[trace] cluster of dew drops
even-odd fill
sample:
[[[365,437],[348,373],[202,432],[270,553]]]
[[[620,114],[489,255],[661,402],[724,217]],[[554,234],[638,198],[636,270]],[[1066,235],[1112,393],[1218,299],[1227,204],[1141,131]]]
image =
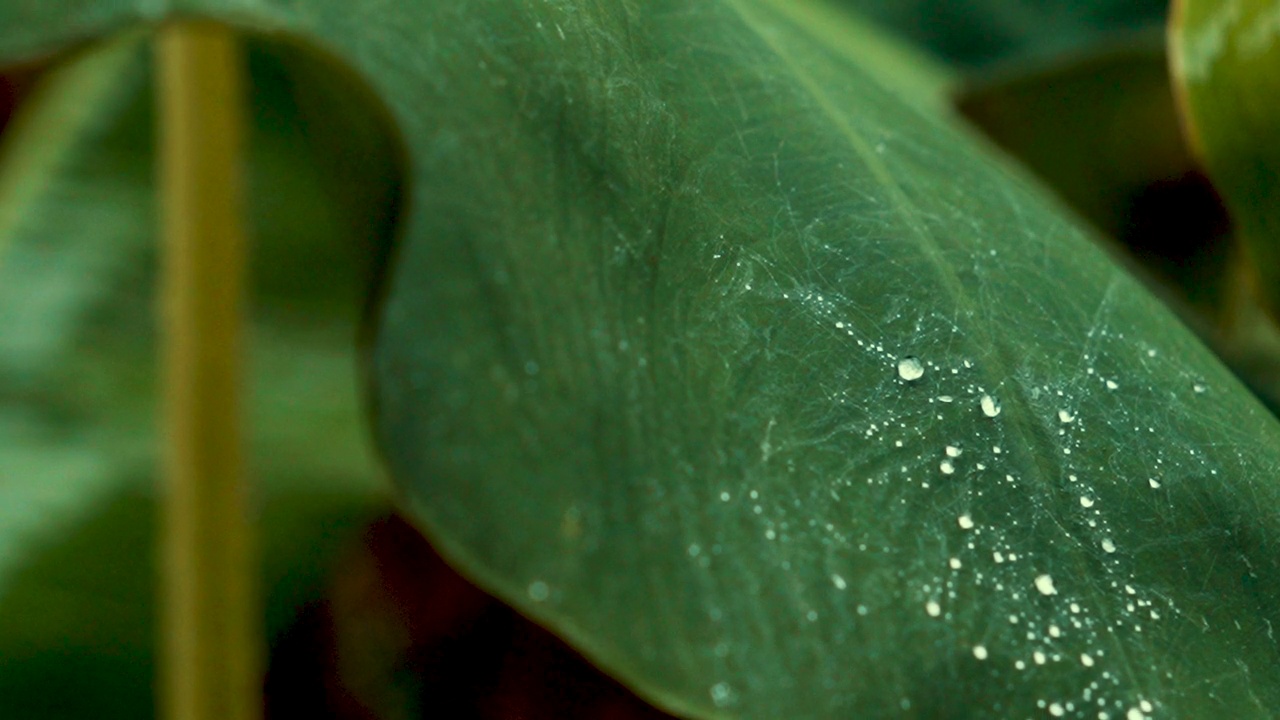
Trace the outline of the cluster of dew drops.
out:
[[[1041,699],[1037,701],[1038,709],[1050,717],[1095,717],[1099,720],[1148,720],[1157,709],[1151,700],[1142,697],[1126,702],[1103,698],[1104,686],[1118,687],[1120,678],[1100,667],[1107,653],[1101,649],[1084,648],[1072,656],[1061,649],[1062,641],[1073,631],[1081,632],[1090,643],[1098,641],[1098,631],[1112,629],[1099,626],[1077,599],[1068,598],[1066,621],[1051,622],[1044,628],[1029,627],[1032,621],[1022,615],[1010,614],[1008,620],[1011,625],[1027,626],[1026,638],[1035,648],[1028,657],[1015,659],[1014,666],[1018,671],[1070,661],[1099,672],[1098,680],[1083,688],[1079,698],[1068,700]],[[1153,599],[1143,598],[1131,584],[1123,584],[1124,608],[1129,618],[1141,612],[1152,620],[1159,620],[1160,614]],[[1062,596],[1051,574],[1035,571],[1027,591],[1012,590],[1012,598],[1016,600],[1033,592],[1043,596]],[[927,366],[917,357],[908,355],[896,360],[897,376],[906,383],[914,383],[924,377]],[[948,618],[939,589],[925,586],[924,612],[931,618]],[[954,475],[962,449],[954,445],[946,445],[938,470],[944,476]],[[999,399],[984,391],[978,399],[978,408],[986,418],[996,418],[1003,412]],[[973,537],[984,530],[969,512],[957,516],[958,528]],[[1018,553],[999,547],[991,552],[997,566],[1017,562]],[[971,645],[972,656],[979,662],[993,661],[993,654],[982,641]],[[1057,422],[1066,427],[1076,422],[1075,413],[1066,407],[1055,412]],[[1104,536],[1099,543],[1105,554],[1112,555],[1117,549],[1113,540]],[[1096,501],[1089,493],[1079,495],[1080,506],[1086,510],[1092,509]],[[951,572],[959,571],[964,565],[960,557],[952,557],[947,561]],[[1107,390],[1115,391],[1119,386],[1113,379],[1104,381]],[[998,590],[1007,590],[1004,583],[994,579],[987,579]],[[1193,389],[1198,395],[1206,390],[1203,383],[1196,382]],[[1159,479],[1151,478],[1148,482],[1153,490],[1161,487]],[[1134,624],[1128,627],[1141,633],[1141,625]],[[1067,480],[1077,482],[1077,476],[1072,473]],[[967,545],[971,550],[977,547],[971,540]],[[1089,714],[1091,706],[1096,708],[1096,715]]]

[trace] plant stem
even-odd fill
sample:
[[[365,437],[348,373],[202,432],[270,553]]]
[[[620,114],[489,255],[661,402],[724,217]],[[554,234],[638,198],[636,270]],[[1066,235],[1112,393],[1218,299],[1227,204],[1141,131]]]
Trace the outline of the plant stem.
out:
[[[178,720],[248,720],[261,715],[259,621],[242,446],[241,413],[241,342],[246,248],[242,184],[243,133],[242,58],[231,29],[206,23],[181,23],[162,28],[157,43],[160,150],[159,183],[163,261],[162,313],[163,433],[166,447],[163,552],[163,678],[160,702],[161,716]]]

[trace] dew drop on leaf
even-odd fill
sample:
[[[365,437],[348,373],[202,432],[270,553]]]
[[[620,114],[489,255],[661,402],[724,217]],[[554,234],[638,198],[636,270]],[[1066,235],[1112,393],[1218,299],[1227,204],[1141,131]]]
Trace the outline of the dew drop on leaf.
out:
[[[527,589],[527,593],[530,599],[536,602],[542,602],[548,599],[550,595],[550,589],[545,581],[537,580],[530,583]]]
[[[1001,411],[1001,407],[995,398],[988,394],[984,394],[980,400],[980,406],[985,416],[993,418],[999,415]]]
[[[710,694],[714,704],[718,707],[723,707],[732,703],[733,697],[733,690],[726,682],[719,682],[710,688]]]
[[[1035,578],[1034,583],[1037,590],[1043,595],[1049,596],[1057,593],[1052,577],[1048,574],[1041,574]]]
[[[920,360],[913,356],[905,356],[899,360],[897,368],[899,376],[906,381],[914,381],[920,379],[924,373],[924,367]]]

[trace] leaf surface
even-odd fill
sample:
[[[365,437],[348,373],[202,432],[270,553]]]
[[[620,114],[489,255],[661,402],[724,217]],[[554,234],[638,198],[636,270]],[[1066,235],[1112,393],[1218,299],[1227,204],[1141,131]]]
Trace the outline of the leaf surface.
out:
[[[556,631],[648,698],[679,713],[701,717],[1267,717],[1280,703],[1280,657],[1272,627],[1280,621],[1280,438],[1275,421],[1171,315],[1105,256],[1040,188],[904,88],[921,83],[873,69],[856,44],[836,45],[780,0],[501,3],[483,2],[362,3],[183,3],[258,30],[288,30],[330,49],[368,79],[387,102],[409,149],[414,187],[368,349],[377,427],[384,456],[414,513],[441,551],[489,589]],[[61,39],[52,13],[0,48],[49,48]]]

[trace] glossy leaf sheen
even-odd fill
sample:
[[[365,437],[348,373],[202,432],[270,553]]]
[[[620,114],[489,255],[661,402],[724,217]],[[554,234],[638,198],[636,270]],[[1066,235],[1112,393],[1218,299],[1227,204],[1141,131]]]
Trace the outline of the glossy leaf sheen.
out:
[[[1163,308],[1089,243],[1044,195],[879,73],[872,75],[856,45],[821,44],[781,0],[614,3],[421,2],[400,4],[311,1],[198,6],[261,28],[288,28],[331,47],[364,73],[386,98],[409,145],[416,183],[369,358],[382,451],[418,517],[442,551],[490,589],[557,631],[647,697],[687,715],[773,718],[875,716],[1267,717],[1280,703],[1280,657],[1272,628],[1280,619],[1280,519],[1277,424]],[[904,380],[903,357],[918,357],[924,374]],[[0,44],[0,48],[50,46],[51,36]]]
[[[1274,318],[1280,311],[1280,143],[1280,10],[1280,0],[1178,0],[1171,28],[1171,63],[1183,118],[1192,144],[1230,207],[1259,278],[1258,287]]]

